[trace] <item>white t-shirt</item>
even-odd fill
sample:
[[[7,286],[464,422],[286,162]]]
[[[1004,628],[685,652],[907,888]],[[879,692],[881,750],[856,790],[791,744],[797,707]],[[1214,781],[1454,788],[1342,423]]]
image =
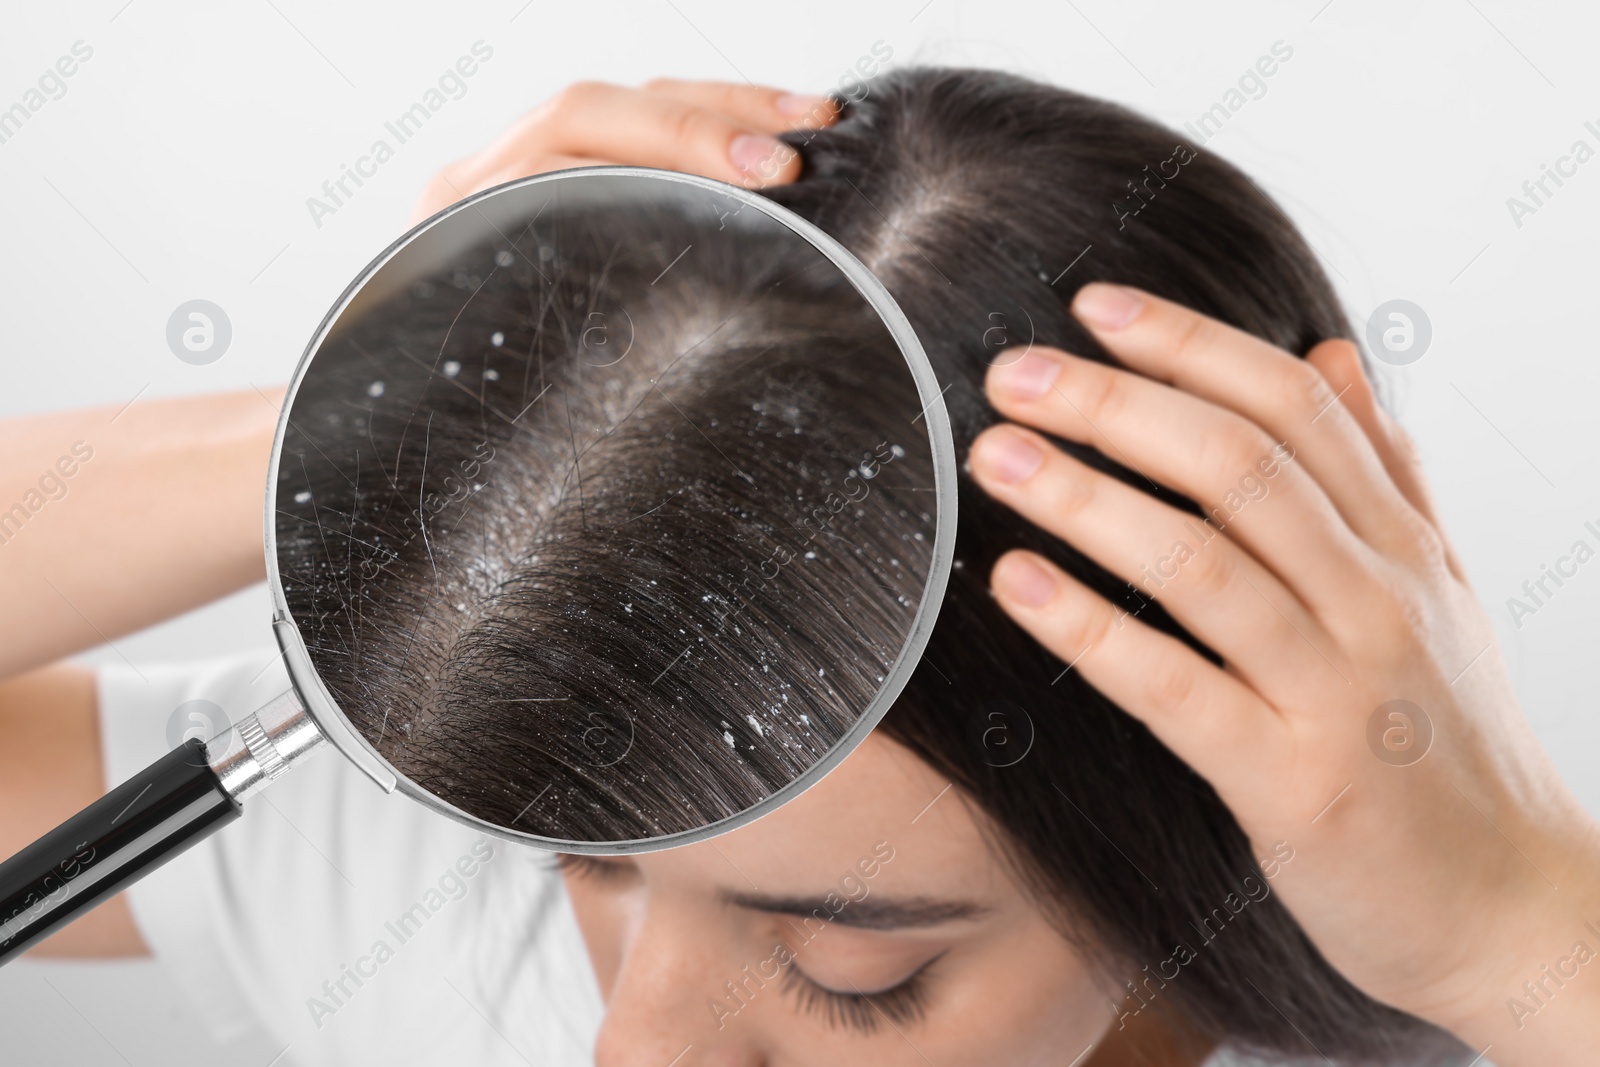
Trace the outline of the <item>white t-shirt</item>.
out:
[[[355,1067],[409,1063],[460,1063],[483,1067],[564,1067],[590,1064],[603,1004],[567,896],[548,854],[476,832],[399,795],[388,795],[329,747],[244,804],[244,816],[130,889],[132,913],[144,939],[220,1042],[234,1040],[253,1030],[286,1051],[273,1067]],[[176,709],[190,700],[212,701],[235,723],[289,687],[283,664],[265,647],[251,654],[136,672],[119,665],[99,669],[99,707],[108,787],[123,781],[168,751],[168,724]]]

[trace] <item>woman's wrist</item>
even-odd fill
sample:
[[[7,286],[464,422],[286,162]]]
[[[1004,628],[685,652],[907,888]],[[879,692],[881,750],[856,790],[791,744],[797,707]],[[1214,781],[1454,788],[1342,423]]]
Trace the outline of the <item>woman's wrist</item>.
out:
[[[1514,853],[1508,845],[1508,861],[1537,868],[1539,881],[1501,901],[1485,905],[1475,929],[1461,931],[1460,937],[1479,942],[1477,978],[1464,974],[1458,989],[1427,1016],[1501,1067],[1535,1064],[1545,1067],[1593,1062],[1593,1049],[1600,1045],[1600,824],[1579,810],[1567,818],[1544,825],[1537,842],[1525,841]]]

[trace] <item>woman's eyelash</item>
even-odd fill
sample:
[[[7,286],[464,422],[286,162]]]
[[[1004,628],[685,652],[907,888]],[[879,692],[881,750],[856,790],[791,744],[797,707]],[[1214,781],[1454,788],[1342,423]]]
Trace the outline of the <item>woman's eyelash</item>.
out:
[[[934,960],[930,960],[892,988],[870,993],[841,993],[822,986],[808,977],[793,962],[784,970],[783,989],[795,996],[804,1010],[822,1015],[832,1027],[847,1026],[865,1033],[874,1033],[883,1017],[898,1027],[919,1022],[925,1014],[927,989],[924,974]]]
[[[556,857],[557,866],[564,872],[596,880],[614,880],[626,877],[629,872],[625,864],[604,861],[591,856],[580,854],[558,853]]]
[[[935,956],[893,987],[871,993],[841,993],[822,986],[808,977],[792,962],[784,970],[781,987],[795,996],[804,1010],[821,1015],[833,1027],[849,1027],[864,1033],[875,1033],[883,1017],[898,1027],[918,1022],[924,1017],[926,1005],[925,971],[939,957]],[[556,864],[565,873],[600,881],[614,881],[629,876],[628,865],[583,854],[557,853]]]

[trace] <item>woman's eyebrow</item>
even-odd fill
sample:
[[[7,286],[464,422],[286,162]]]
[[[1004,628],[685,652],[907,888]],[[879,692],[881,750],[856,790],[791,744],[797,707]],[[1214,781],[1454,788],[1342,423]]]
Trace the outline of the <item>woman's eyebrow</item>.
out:
[[[871,896],[856,900],[830,893],[835,900],[844,900],[843,908],[835,912],[822,897],[786,897],[744,892],[724,892],[722,896],[725,903],[742,908],[776,914],[818,919],[852,927],[874,930],[897,930],[929,927],[955,921],[977,919],[992,910],[970,900],[939,900],[920,897],[897,899]]]

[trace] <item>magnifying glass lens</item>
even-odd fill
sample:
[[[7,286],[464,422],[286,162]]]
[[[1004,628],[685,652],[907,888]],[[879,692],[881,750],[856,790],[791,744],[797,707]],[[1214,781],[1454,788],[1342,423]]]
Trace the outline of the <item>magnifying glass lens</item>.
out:
[[[814,781],[868,731],[904,683],[932,621],[948,564],[952,459],[926,358],[891,300],[848,253],[783,210],[732,186],[619,167],[518,183],[459,205],[378,261],[329,322],[293,386],[275,469],[273,520],[276,590],[338,722],[318,724],[393,769],[406,791],[454,815],[562,846],[659,847],[746,820]]]

